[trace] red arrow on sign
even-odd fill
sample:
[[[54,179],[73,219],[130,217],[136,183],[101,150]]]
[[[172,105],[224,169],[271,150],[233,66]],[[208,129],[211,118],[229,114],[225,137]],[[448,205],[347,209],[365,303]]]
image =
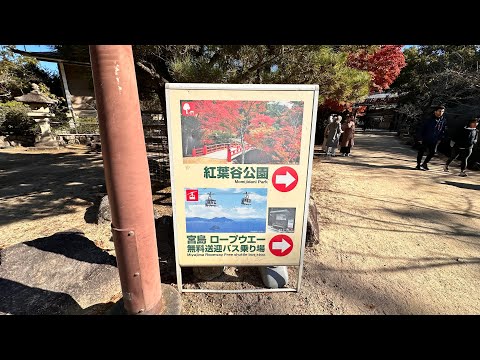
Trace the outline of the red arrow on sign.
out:
[[[287,166],[278,168],[273,174],[272,181],[273,186],[279,191],[286,192],[290,191],[294,189],[298,182],[298,175],[294,169]]]
[[[284,235],[276,235],[270,240],[269,244],[269,248],[271,253],[276,256],[285,256],[289,254],[292,250],[293,248],[293,243],[292,239],[288,236]]]

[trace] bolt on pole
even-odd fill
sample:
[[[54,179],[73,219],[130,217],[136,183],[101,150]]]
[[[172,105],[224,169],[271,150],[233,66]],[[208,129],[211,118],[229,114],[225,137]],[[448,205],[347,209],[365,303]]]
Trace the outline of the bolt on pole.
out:
[[[90,55],[99,123],[104,170],[112,220],[112,231],[125,309],[128,314],[161,314],[164,310],[156,239],[150,178],[139,101],[132,49],[131,45],[90,45]]]

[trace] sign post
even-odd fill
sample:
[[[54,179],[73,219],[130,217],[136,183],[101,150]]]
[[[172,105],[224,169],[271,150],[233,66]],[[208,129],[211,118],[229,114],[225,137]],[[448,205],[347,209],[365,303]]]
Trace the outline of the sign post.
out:
[[[168,130],[177,276],[179,291],[232,292],[299,291],[301,281],[308,212],[316,117],[318,101],[318,85],[280,85],[176,84],[168,83],[166,87]],[[299,266],[297,288],[239,290],[235,291],[182,289],[181,266]]]

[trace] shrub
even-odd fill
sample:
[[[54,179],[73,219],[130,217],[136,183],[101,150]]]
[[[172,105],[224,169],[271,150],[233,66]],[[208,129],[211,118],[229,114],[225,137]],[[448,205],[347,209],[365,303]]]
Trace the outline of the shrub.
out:
[[[78,118],[76,121],[77,132],[81,134],[83,133],[86,134],[99,134],[99,125],[98,121],[96,117],[86,117],[84,118]],[[72,129],[73,131],[74,133],[74,129]]]
[[[36,124],[34,120],[26,114],[31,110],[28,106],[16,101],[10,101],[5,103],[0,103],[0,134],[5,135],[16,135],[29,136],[33,135]]]
[[[99,134],[99,126],[98,121],[96,117],[85,117],[81,118],[77,118],[75,122],[77,131],[75,131],[75,128],[71,128],[69,123],[70,119],[63,121],[57,122],[54,126],[52,123],[52,131],[56,134],[61,133],[65,133],[76,134],[74,133],[83,134]]]

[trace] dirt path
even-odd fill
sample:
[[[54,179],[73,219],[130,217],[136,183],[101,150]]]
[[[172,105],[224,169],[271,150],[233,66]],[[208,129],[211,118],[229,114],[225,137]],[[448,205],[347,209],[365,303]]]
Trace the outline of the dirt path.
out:
[[[52,235],[56,232],[76,228],[84,231],[88,238],[94,240],[97,245],[103,244],[114,248],[111,244],[107,244],[110,236],[110,230],[108,224],[101,226],[95,224],[97,216],[93,205],[105,191],[104,183],[103,162],[100,154],[88,153],[85,146],[70,146],[59,150],[39,150],[20,147],[0,150],[0,230],[3,234],[0,240],[0,248],[18,243]]]
[[[322,240],[317,253],[306,256],[307,276],[312,278],[321,277],[325,282],[326,297],[333,305],[333,313],[342,314],[451,314],[480,313],[480,282],[478,275],[480,268],[480,174],[471,172],[469,178],[458,177],[458,165],[452,166],[452,174],[442,172],[443,159],[433,158],[429,171],[414,171],[416,152],[403,144],[395,137],[379,133],[359,134],[352,158],[317,159],[314,165],[314,183],[312,190],[321,207],[320,212]]]
[[[315,156],[311,188],[319,210],[321,244],[306,250],[302,290],[298,293],[228,294],[186,293],[182,295],[183,314],[480,314],[480,281],[478,275],[480,268],[480,174],[471,172],[468,178],[458,177],[458,165],[454,164],[451,175],[442,171],[443,160],[434,157],[428,172],[414,171],[416,152],[387,133],[359,133],[351,158]],[[46,236],[75,227],[81,230],[100,247],[111,248],[109,225],[96,225],[93,203],[104,190],[101,156],[70,149],[54,154],[13,150],[0,150],[0,228],[2,232],[1,247]],[[229,268],[221,278],[206,284],[190,282],[186,274],[187,287],[206,287],[213,288],[225,286],[224,279],[237,289],[262,285],[256,268]],[[171,200],[164,188],[153,204],[164,213],[171,213]],[[290,269],[290,279],[294,278],[294,269]]]

